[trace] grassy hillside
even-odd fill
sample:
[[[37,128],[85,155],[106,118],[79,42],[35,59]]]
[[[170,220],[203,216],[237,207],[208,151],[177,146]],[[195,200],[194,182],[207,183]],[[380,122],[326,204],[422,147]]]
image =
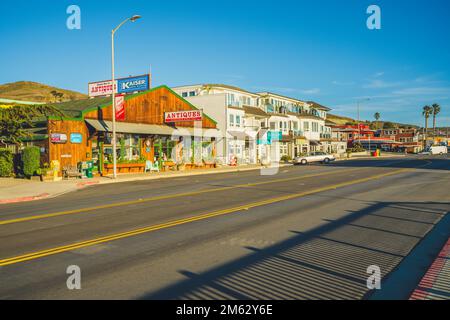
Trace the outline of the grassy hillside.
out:
[[[358,122],[352,118],[340,116],[332,114],[328,114],[326,119],[337,124],[338,125],[344,125],[348,123],[352,123],[356,124]]]
[[[0,98],[15,100],[39,102],[44,102],[48,103],[58,101],[66,101],[73,100],[86,99],[87,96],[78,92],[58,88],[35,82],[27,81],[18,81],[20,82],[9,83],[0,85]],[[60,97],[56,98],[51,94],[52,90],[63,95]]]
[[[376,129],[383,128],[385,123],[387,124],[387,127],[403,127],[401,128],[407,127],[411,127],[418,128],[418,126],[408,124],[392,122],[388,121],[373,121],[361,120],[361,123],[365,123],[370,125],[372,129]],[[327,116],[327,120],[337,124],[338,125],[353,124],[357,124],[357,120],[353,119],[353,118],[336,115],[332,114],[328,114]]]

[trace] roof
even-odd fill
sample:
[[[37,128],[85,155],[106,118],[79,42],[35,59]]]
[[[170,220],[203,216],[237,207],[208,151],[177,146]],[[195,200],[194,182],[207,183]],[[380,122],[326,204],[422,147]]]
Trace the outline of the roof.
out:
[[[204,83],[206,84],[201,84],[187,85],[172,87],[176,89],[187,87],[195,87],[199,86],[206,87],[216,87],[228,89],[238,91],[244,92],[246,93],[254,96],[258,96],[258,94],[254,93],[238,87],[236,86],[222,84]]]
[[[14,100],[10,99],[0,98],[0,103],[3,104],[20,105],[41,105],[46,103],[38,102],[24,101],[18,100]]]
[[[263,117],[267,117],[270,115],[263,110],[257,107],[245,106],[243,106],[243,108],[246,114],[249,114]]]
[[[331,108],[326,107],[313,101],[307,101],[308,104],[311,104],[313,108],[320,109],[326,111],[331,111]]]
[[[262,96],[267,95],[271,96],[275,96],[286,99],[291,100],[302,103],[305,103],[305,101],[297,99],[297,98],[290,97],[283,95],[266,91],[268,92],[258,92],[258,95]]]
[[[70,101],[59,103],[53,104],[49,104],[49,106],[52,106],[64,112],[65,115],[69,117],[80,117],[83,111],[96,107],[99,107],[103,105],[111,103],[111,97],[98,97],[96,98]]]
[[[100,97],[80,100],[76,100],[65,102],[47,105],[52,106],[64,112],[64,118],[82,118],[83,114],[96,108],[101,108],[106,107],[111,105],[111,96],[106,97]],[[198,110],[194,105],[179,95],[169,87],[165,85],[160,85],[162,86],[155,87],[145,91],[127,95],[125,96],[125,100],[128,100],[137,96],[148,93],[152,91],[164,88],[168,90],[173,94],[193,108],[193,109]],[[206,118],[217,124],[217,121],[208,116],[207,114],[203,113]]]

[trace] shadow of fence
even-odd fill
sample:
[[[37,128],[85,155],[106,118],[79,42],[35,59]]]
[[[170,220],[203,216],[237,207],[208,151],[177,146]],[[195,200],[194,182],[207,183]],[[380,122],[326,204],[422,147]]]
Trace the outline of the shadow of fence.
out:
[[[352,212],[342,218],[333,221],[327,220],[326,224],[306,232],[292,231],[293,236],[285,241],[263,249],[247,247],[252,252],[246,256],[199,274],[186,270],[178,270],[186,279],[158,291],[149,293],[140,298],[145,299],[362,299],[371,292],[367,287],[367,268],[372,265],[380,266],[383,278],[392,271],[401,261],[450,209],[450,203],[378,202],[358,212]]]

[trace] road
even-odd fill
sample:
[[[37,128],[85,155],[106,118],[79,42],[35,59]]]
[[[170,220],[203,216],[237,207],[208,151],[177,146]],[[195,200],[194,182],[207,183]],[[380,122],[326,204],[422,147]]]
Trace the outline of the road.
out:
[[[252,171],[122,183],[94,186],[55,198],[25,203],[2,205],[0,211],[0,299],[366,299],[387,296],[394,298],[407,299],[449,236],[450,224],[450,158],[446,156],[412,156],[410,157],[344,161],[326,165],[290,166],[281,168],[276,175],[261,175],[259,170]],[[372,265],[379,266],[383,277],[382,289],[376,292],[367,288],[367,268]],[[72,265],[79,266],[81,271],[81,290],[68,290],[66,269]]]

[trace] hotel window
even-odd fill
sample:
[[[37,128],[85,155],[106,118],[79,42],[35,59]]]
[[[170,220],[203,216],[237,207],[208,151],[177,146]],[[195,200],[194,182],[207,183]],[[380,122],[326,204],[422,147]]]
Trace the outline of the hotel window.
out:
[[[241,127],[241,117],[238,115],[236,115],[236,127]]]
[[[235,98],[234,94],[232,94],[228,93],[226,97],[227,101],[227,105],[234,105],[235,103]]]
[[[188,97],[188,92],[182,92],[182,97],[184,98]]]
[[[312,130],[313,132],[317,132],[319,131],[318,124],[317,122],[312,122]]]
[[[229,126],[234,127],[234,116],[235,115],[231,114],[229,116]]]
[[[309,122],[304,122],[304,131],[309,132],[310,131],[309,126]]]
[[[298,130],[298,124],[295,120],[293,123],[292,121],[292,129],[294,130]]]
[[[191,97],[196,95],[195,91],[191,91],[190,93],[189,91],[189,96]]]
[[[276,130],[276,122],[270,122],[270,129],[272,130]]]
[[[286,155],[288,155],[288,144],[285,142],[281,142],[280,145],[280,154],[281,156]]]

